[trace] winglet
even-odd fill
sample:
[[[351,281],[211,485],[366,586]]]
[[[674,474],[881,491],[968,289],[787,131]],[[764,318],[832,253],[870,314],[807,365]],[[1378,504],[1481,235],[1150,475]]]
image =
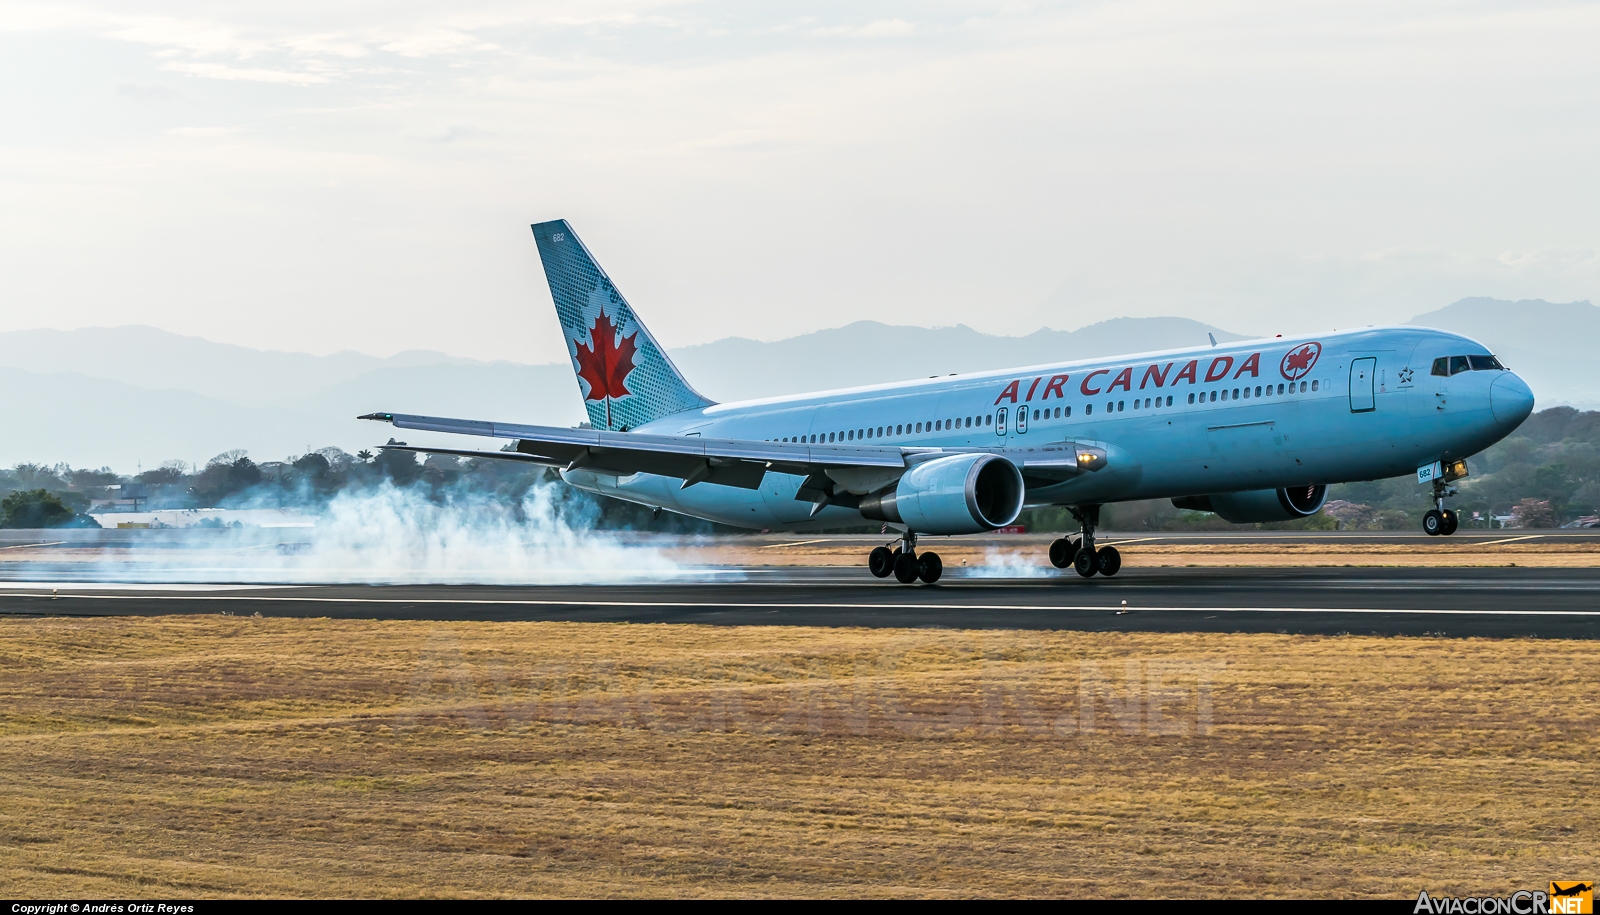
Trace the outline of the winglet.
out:
[[[393,421],[393,414],[389,413],[372,413],[358,416],[357,419],[364,420],[369,420],[391,422]]]

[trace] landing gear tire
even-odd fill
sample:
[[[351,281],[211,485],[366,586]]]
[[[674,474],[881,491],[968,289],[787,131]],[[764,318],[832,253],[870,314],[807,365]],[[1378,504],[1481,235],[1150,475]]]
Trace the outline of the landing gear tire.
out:
[[[1079,550],[1073,560],[1073,566],[1078,575],[1086,578],[1094,576],[1100,570],[1095,553],[1088,550]]]
[[[1446,522],[1443,513],[1436,509],[1431,509],[1425,515],[1423,521],[1423,531],[1430,536],[1438,536],[1444,533]]]
[[[895,554],[886,547],[881,546],[872,550],[869,555],[868,564],[871,574],[878,578],[885,578],[893,573]]]
[[[893,568],[893,574],[897,581],[903,584],[911,584],[917,580],[919,573],[919,563],[916,557],[902,551],[896,551]]]
[[[1096,564],[1101,575],[1107,577],[1114,576],[1120,570],[1121,564],[1120,554],[1114,547],[1106,546],[1099,549],[1096,553]]]
[[[919,576],[926,584],[932,584],[938,581],[942,574],[942,561],[936,552],[923,552],[918,558]]]
[[[1049,549],[1049,559],[1053,566],[1059,569],[1064,569],[1072,566],[1079,551],[1079,544],[1074,539],[1062,538],[1051,543]]]
[[[1459,524],[1459,515],[1453,510],[1447,509],[1442,512],[1444,519],[1444,524],[1443,528],[1440,532],[1440,536],[1449,536],[1456,532]]]

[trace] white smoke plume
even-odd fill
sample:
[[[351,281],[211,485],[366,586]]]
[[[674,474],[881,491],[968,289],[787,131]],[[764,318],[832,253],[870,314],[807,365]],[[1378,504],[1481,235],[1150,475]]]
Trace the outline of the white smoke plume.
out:
[[[1040,578],[1052,576],[1056,570],[1039,564],[1036,557],[1030,557],[1014,551],[1004,551],[994,548],[988,548],[985,553],[982,565],[967,567],[964,571],[964,577],[978,579],[992,579]]]
[[[519,501],[502,500],[489,493],[458,489],[431,498],[420,488],[397,488],[386,482],[376,487],[340,493],[310,516],[317,522],[311,527],[217,531],[151,531],[151,547],[159,540],[170,548],[104,548],[88,562],[34,563],[16,572],[33,579],[136,582],[286,584],[572,584],[665,581],[725,576],[729,573],[685,567],[636,534],[591,530],[581,510],[575,513],[552,482],[533,485]]]

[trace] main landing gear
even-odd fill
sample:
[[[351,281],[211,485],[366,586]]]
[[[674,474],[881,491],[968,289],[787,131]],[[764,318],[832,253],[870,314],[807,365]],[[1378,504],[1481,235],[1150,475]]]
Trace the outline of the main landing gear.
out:
[[[1068,508],[1080,525],[1081,530],[1079,534],[1062,538],[1052,542],[1049,548],[1049,559],[1056,568],[1072,567],[1079,575],[1086,578],[1095,575],[1114,576],[1121,568],[1120,554],[1114,547],[1106,546],[1096,549],[1094,545],[1094,532],[1098,522],[1100,505]]]
[[[1433,496],[1436,507],[1425,514],[1423,521],[1423,530],[1430,536],[1447,536],[1456,532],[1459,522],[1457,511],[1444,508],[1444,498],[1455,495],[1458,491],[1455,487],[1449,486],[1444,480],[1436,479],[1433,483]]]
[[[901,545],[891,551],[887,546],[880,546],[871,551],[868,561],[869,569],[875,577],[883,578],[893,575],[901,584],[910,584],[919,579],[928,584],[937,582],[942,574],[942,562],[938,554],[931,551],[917,554],[915,549],[916,535],[908,531],[901,537]]]

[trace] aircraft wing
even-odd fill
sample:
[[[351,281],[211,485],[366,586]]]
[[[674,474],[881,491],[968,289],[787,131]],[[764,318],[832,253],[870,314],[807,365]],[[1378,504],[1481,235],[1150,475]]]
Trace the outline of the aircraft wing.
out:
[[[403,414],[371,413],[357,418],[389,422],[399,428],[516,439],[515,452],[469,452],[450,449],[395,446],[407,450],[529,461],[570,469],[582,468],[609,474],[651,473],[683,479],[686,486],[708,481],[750,489],[758,488],[766,471],[807,475],[832,469],[859,468],[905,469],[907,449],[890,446],[821,445],[723,439],[512,424]]]
[[[514,451],[475,451],[394,444],[386,447],[411,451],[529,462],[568,469],[586,469],[608,474],[650,473],[682,479],[685,487],[705,481],[756,490],[767,471],[807,476],[801,498],[834,492],[836,482],[877,479],[880,484],[890,482],[912,463],[945,454],[979,451],[998,453],[1014,461],[1032,484],[1045,484],[1106,466],[1105,449],[1066,443],[1035,449],[961,449],[777,442],[707,438],[696,435],[661,435],[503,423],[391,413],[370,413],[357,418],[391,423],[398,428],[515,439]]]

